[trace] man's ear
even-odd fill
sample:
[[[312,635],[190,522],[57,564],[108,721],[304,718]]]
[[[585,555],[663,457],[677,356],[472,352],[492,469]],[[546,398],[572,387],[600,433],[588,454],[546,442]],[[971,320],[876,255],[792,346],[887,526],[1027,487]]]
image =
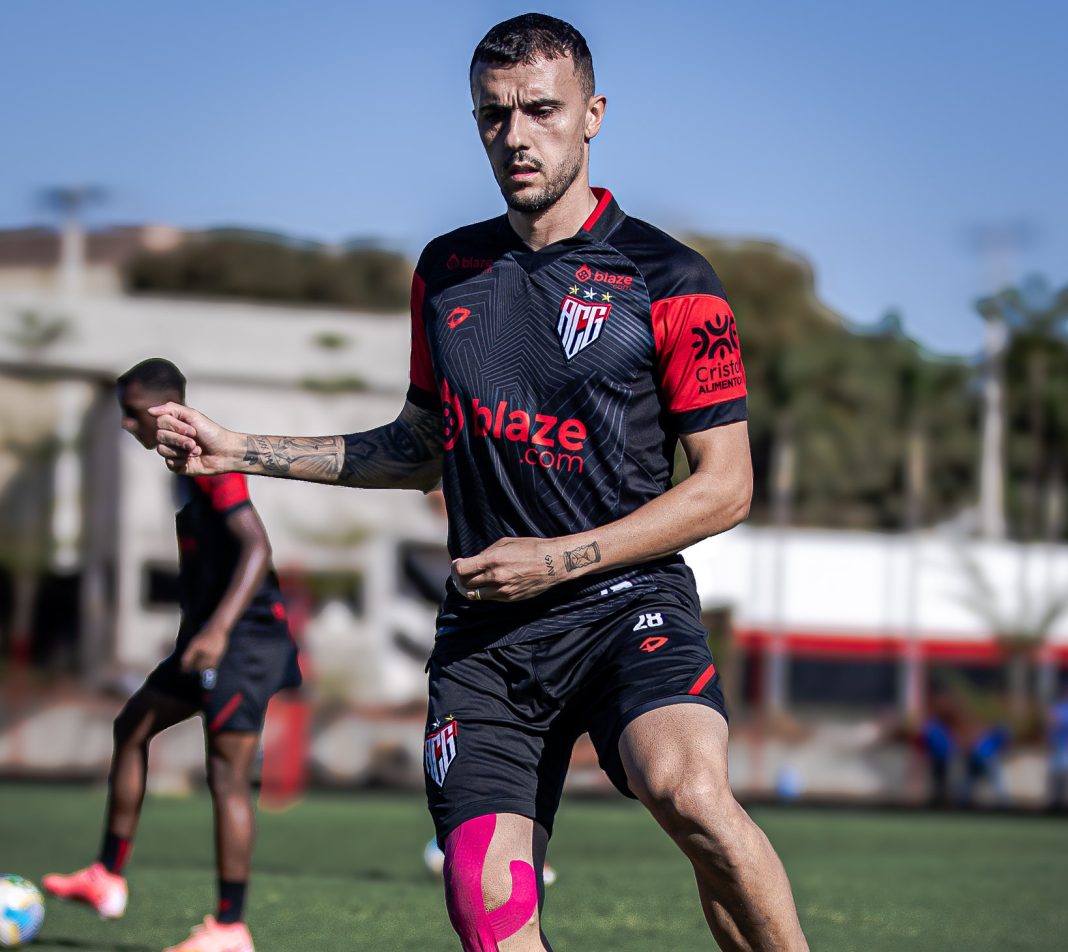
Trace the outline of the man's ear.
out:
[[[589,98],[584,133],[586,141],[592,140],[598,133],[604,118],[607,103],[605,95],[596,95]]]

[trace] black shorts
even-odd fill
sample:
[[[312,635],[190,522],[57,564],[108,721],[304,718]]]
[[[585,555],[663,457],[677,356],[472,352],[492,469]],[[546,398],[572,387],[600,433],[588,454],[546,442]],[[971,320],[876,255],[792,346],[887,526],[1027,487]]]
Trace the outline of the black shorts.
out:
[[[631,797],[617,745],[623,729],[639,715],[662,706],[687,702],[707,705],[726,717],[723,695],[700,620],[697,596],[658,590],[641,595],[601,621],[538,640],[498,647],[481,647],[452,635],[440,638],[429,661],[429,704],[424,755],[424,770],[428,802],[440,842],[461,823],[481,815],[506,812],[533,818],[551,833],[574,743],[588,730],[604,771],[620,791]]]
[[[181,669],[181,658],[191,637],[180,634],[174,651],[149,674],[145,686],[198,707],[203,711],[208,731],[215,733],[223,731],[258,732],[262,730],[268,702],[281,689],[298,687],[301,683],[296,647],[284,622],[274,623],[239,623],[231,633],[227,649],[216,671],[213,685],[203,683],[200,672],[186,672]]]

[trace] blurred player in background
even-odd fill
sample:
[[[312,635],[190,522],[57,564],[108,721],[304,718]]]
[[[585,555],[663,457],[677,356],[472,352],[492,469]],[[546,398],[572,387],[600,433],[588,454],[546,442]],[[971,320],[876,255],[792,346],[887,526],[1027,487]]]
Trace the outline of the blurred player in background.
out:
[[[1050,809],[1062,811],[1068,809],[1068,687],[1064,687],[1050,708],[1048,714],[1047,734],[1049,746],[1049,773]]]
[[[97,862],[72,874],[44,876],[43,885],[51,895],[90,904],[103,919],[123,916],[127,902],[127,885],[123,871],[133,843],[145,791],[149,742],[160,732],[199,713],[204,717],[209,785],[214,808],[218,877],[218,911],[193,929],[189,938],[166,952],[253,952],[253,942],[243,919],[254,837],[254,816],[249,777],[256,756],[268,701],[279,689],[300,683],[295,644],[290,637],[284,604],[272,564],[268,536],[250,500],[244,476],[233,474],[176,479],[179,510],[176,519],[180,564],[181,622],[175,647],[124,706],[114,723],[114,744],[104,836]],[[157,426],[147,408],[162,402],[185,399],[185,378],[171,362],[149,358],[117,379],[123,426],[147,449],[155,449]]]
[[[807,949],[785,871],[767,839],[734,799],[727,779],[727,721],[693,577],[677,552],[746,518],[752,489],[744,378],[734,320],[716,275],[702,257],[650,225],[625,215],[608,191],[589,186],[589,148],[605,117],[586,40],[566,22],[530,13],[495,26],[475,50],[469,75],[477,128],[508,209],[506,215],[444,235],[426,246],[413,278],[411,387],[395,422],[361,434],[303,438],[239,434],[177,403],[158,408],[160,452],[179,473],[204,474],[235,471],[356,486],[431,489],[441,477],[447,505],[452,572],[432,654],[424,768],[428,800],[445,856],[445,902],[465,951],[531,952],[550,948],[540,926],[541,870],[574,741],[588,730],[607,774],[623,793],[639,798],[692,863],[707,922],[723,950],[797,952]],[[672,462],[680,441],[691,473],[673,487]],[[449,156],[434,155],[430,174],[447,183]],[[708,156],[692,155],[695,182],[705,185]],[[663,149],[686,150],[685,129]]]

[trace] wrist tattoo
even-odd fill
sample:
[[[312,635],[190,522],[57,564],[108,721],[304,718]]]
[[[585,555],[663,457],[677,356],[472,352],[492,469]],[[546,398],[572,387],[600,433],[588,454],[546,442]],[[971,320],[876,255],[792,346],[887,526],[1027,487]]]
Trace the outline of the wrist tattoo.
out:
[[[584,567],[601,562],[601,555],[598,543],[595,541],[565,552],[564,557],[566,571],[571,572]]]
[[[341,465],[339,441],[337,437],[272,437],[249,435],[244,460],[246,464],[261,467],[266,474],[277,476],[291,475],[303,478],[336,476],[340,471]]]
[[[555,569],[552,556],[548,554],[544,556],[544,561],[547,571],[547,576],[555,576]]]
[[[267,437],[249,434],[247,438],[246,453],[242,461],[251,466],[260,465],[269,471],[278,466],[271,442]]]

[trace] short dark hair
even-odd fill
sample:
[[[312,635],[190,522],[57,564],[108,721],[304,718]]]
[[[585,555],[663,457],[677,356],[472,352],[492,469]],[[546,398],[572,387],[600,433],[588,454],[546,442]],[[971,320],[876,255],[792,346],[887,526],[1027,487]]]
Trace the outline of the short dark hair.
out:
[[[592,56],[585,39],[579,31],[565,21],[541,13],[527,13],[502,22],[491,28],[475,49],[469,69],[469,78],[473,79],[476,66],[481,63],[500,65],[531,64],[539,57],[549,59],[570,56],[586,97],[592,96],[596,90]]]
[[[136,382],[146,389],[154,392],[175,391],[184,399],[185,393],[186,379],[174,363],[163,358],[156,357],[146,359],[138,363],[117,378],[117,383],[120,388]]]

